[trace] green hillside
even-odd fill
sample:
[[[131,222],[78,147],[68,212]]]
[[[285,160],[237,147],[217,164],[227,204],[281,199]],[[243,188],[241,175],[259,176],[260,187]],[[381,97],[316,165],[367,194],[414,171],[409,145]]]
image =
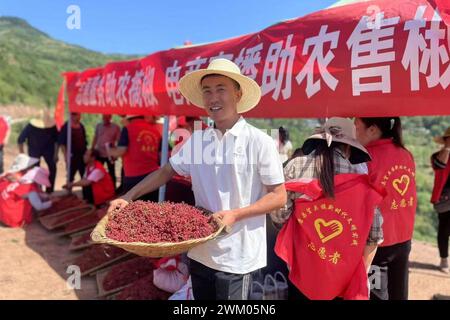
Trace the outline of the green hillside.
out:
[[[22,19],[11,17],[0,17],[0,104],[28,105],[40,107],[47,106],[54,106],[62,78],[60,74],[65,71],[72,70],[79,70],[102,65],[110,61],[130,59],[135,57],[120,55],[107,55],[89,50],[53,39],[44,33],[34,28]]]

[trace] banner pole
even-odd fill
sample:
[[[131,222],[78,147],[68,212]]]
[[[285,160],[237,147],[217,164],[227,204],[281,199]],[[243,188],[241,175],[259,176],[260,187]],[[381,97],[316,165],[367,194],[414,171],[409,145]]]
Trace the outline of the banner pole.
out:
[[[164,116],[162,147],[160,166],[161,168],[168,163],[168,151],[169,146],[168,142],[169,132],[169,116]],[[164,185],[159,188],[159,202],[161,202],[165,200],[166,185]]]
[[[72,137],[71,122],[72,124],[70,111],[69,109],[69,115],[67,129],[67,141],[66,156],[67,162],[66,160],[67,166],[66,168],[67,172],[67,179],[66,183],[67,185],[70,181],[71,163],[71,153],[72,143],[71,135]]]

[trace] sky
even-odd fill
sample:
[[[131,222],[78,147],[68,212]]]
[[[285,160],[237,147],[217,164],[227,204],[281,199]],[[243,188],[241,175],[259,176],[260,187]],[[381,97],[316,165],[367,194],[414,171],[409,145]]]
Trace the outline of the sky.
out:
[[[0,0],[0,16],[14,16],[24,19],[34,27],[46,33],[55,39],[105,53],[114,53],[147,55],[157,51],[164,50],[179,46],[188,40],[194,43],[212,42],[259,31],[283,20],[302,16],[326,8],[338,0],[193,0],[189,1],[175,0],[130,0],[126,1],[112,0],[56,0]],[[66,13],[70,5],[76,5],[79,10],[80,29],[69,29],[66,24],[67,20],[72,21],[73,11]]]

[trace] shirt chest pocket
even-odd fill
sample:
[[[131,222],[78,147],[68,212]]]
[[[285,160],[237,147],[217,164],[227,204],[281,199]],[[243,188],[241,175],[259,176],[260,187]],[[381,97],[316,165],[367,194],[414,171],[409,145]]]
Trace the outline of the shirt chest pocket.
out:
[[[249,157],[245,150],[237,148],[233,153],[233,164],[237,173],[242,174],[250,174],[252,169],[252,168]]]

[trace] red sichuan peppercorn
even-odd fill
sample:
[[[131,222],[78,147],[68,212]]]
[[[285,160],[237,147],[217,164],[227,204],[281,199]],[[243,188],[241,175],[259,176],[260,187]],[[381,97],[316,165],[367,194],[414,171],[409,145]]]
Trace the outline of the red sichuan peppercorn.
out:
[[[210,236],[215,231],[216,227],[211,221],[209,217],[205,216],[201,210],[184,203],[178,203],[166,202],[158,203],[139,201],[134,201],[120,211],[112,214],[106,228],[106,235],[112,239],[123,242],[142,242],[146,243],[169,242],[178,242]]]

